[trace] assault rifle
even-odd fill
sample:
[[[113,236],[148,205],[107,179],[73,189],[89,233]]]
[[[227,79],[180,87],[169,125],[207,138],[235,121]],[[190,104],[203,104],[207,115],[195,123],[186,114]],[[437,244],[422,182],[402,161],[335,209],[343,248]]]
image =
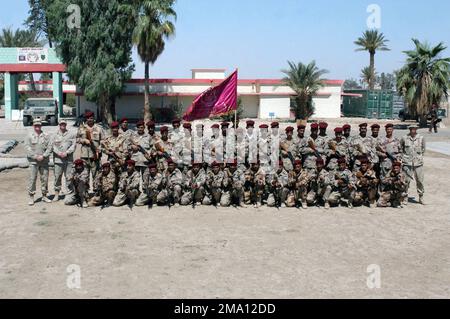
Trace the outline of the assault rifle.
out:
[[[98,161],[99,159],[99,152],[95,145],[94,144],[92,137],[91,132],[85,125],[84,127],[86,134],[86,138],[89,142],[90,143],[89,146],[90,147],[92,152],[93,152],[93,157],[94,161]]]

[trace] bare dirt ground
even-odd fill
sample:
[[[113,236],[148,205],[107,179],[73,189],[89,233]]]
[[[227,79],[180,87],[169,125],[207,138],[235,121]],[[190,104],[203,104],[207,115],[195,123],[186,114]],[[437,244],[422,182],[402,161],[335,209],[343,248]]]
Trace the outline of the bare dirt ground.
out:
[[[406,209],[397,209],[337,208],[327,211],[317,208],[307,210],[285,209],[242,209],[201,207],[193,208],[155,208],[150,211],[145,208],[125,208],[91,209],[69,208],[61,204],[38,204],[31,208],[27,207],[25,188],[28,171],[17,169],[1,173],[0,198],[0,298],[227,298],[427,298],[450,297],[450,260],[449,179],[450,159],[440,157],[427,157],[426,173],[427,207],[411,203]],[[381,270],[381,289],[369,289],[366,282],[368,276],[367,267],[373,264],[379,265]],[[79,265],[81,272],[81,289],[69,289],[66,283],[68,276],[67,267],[72,264]]]
[[[83,209],[56,204],[37,203],[34,207],[27,207],[26,189],[28,169],[5,170],[0,175],[0,298],[450,298],[450,182],[449,178],[450,157],[430,152],[426,156],[426,206],[420,206],[413,201],[404,209],[335,208],[328,211],[316,207],[306,210],[288,209],[243,209],[203,207],[191,208],[133,208]],[[379,265],[381,273],[381,289],[369,289],[367,282],[369,265]],[[67,284],[71,264],[79,266],[81,273],[81,288],[72,290]],[[415,187],[411,188],[411,196],[415,196]]]

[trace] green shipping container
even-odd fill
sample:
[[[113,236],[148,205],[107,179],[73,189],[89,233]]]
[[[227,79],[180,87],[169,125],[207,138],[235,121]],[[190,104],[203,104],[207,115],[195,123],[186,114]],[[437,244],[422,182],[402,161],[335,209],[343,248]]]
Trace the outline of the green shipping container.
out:
[[[393,91],[373,90],[345,90],[343,100],[343,113],[345,117],[364,117],[372,119],[393,119],[393,99],[394,93]]]

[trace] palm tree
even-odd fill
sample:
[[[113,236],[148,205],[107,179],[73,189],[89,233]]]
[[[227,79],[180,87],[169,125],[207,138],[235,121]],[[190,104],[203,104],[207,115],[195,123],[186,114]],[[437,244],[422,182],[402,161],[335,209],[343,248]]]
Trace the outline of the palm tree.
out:
[[[145,91],[144,118],[146,122],[152,118],[150,110],[149,91],[149,66],[154,64],[165,48],[165,41],[175,34],[175,27],[170,19],[176,19],[177,15],[173,8],[175,0],[143,0],[140,4],[138,20],[133,35],[133,42],[137,47],[138,54],[145,65]]]
[[[366,83],[369,87],[372,83],[374,84],[376,83],[377,73],[375,70],[373,72],[370,67],[366,67],[361,70],[361,75],[360,75],[363,82],[364,83]]]
[[[448,48],[442,42],[435,46],[431,46],[427,43],[423,43],[416,39],[412,39],[415,45],[415,49],[410,51],[403,51],[407,56],[406,65],[396,73],[397,77],[397,90],[404,96],[412,114],[419,117],[421,124],[426,124],[426,116],[430,109],[431,105],[440,103],[443,97],[448,98],[448,89],[450,85],[450,58],[442,58],[440,54]]]
[[[316,66],[316,62],[313,61],[306,65],[300,62],[297,64],[288,60],[289,69],[281,71],[287,76],[282,81],[291,88],[297,94],[294,98],[295,114],[297,120],[307,120],[314,112],[314,108],[312,99],[319,89],[323,87],[323,80],[322,76],[329,72],[326,70],[320,69]]]
[[[36,31],[30,30],[25,30],[17,29],[13,31],[11,28],[4,28],[0,34],[0,47],[42,47],[45,43],[45,41],[41,40],[38,35]],[[36,89],[33,74],[29,72],[28,77],[31,83],[31,87],[34,92]]]
[[[386,44],[386,43],[390,41],[386,39],[383,33],[379,33],[378,30],[368,30],[363,33],[362,37],[360,37],[353,43],[360,47],[355,50],[358,51],[368,51],[370,55],[370,63],[369,67],[373,75],[375,74],[375,55],[377,51],[390,51]],[[372,76],[371,81],[369,84],[369,89],[373,90],[375,85],[374,80],[376,76]]]

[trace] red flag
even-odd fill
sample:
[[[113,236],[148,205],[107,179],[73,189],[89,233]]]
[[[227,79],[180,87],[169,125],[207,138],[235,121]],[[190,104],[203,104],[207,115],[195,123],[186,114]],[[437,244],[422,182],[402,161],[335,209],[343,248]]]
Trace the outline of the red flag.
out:
[[[221,115],[237,109],[237,95],[238,73],[237,70],[230,75],[230,76],[217,86],[208,89],[196,98],[183,116],[183,120],[190,121]]]

